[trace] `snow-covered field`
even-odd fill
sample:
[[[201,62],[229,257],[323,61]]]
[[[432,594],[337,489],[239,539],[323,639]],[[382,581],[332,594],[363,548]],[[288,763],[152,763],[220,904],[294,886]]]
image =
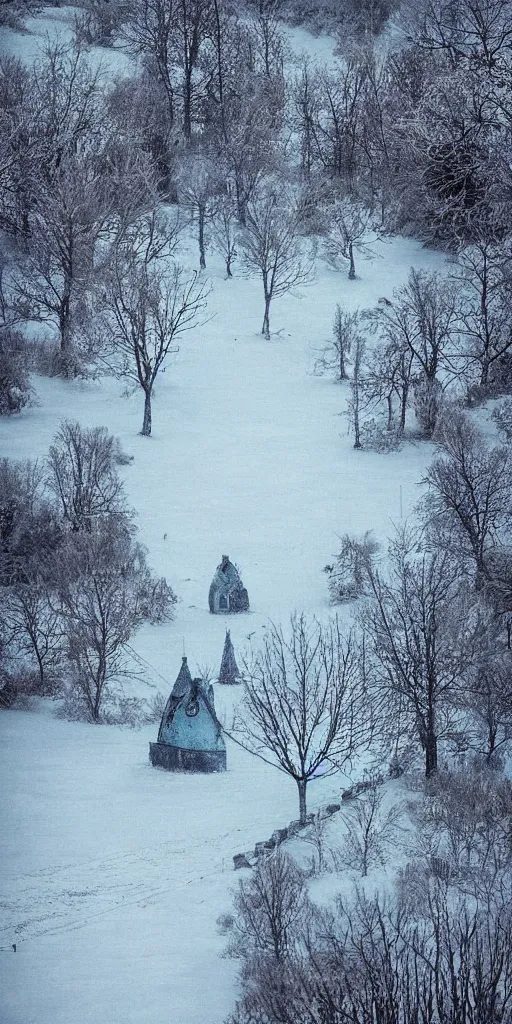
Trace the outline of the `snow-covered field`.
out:
[[[174,623],[142,629],[133,645],[148,664],[147,684],[162,691],[172,686],[185,648],[191,667],[219,667],[226,624],[230,626],[236,651],[257,643],[268,618],[284,623],[295,609],[324,617],[330,612],[323,566],[333,559],[341,533],[371,530],[383,541],[400,517],[412,511],[431,449],[423,443],[390,455],[354,451],[344,412],[348,388],[312,374],[314,359],[330,334],[335,304],[367,307],[405,281],[411,265],[434,269],[442,258],[410,240],[397,239],[378,244],[376,260],[360,262],[355,283],[320,265],[315,282],[272,304],[270,343],[258,333],[263,315],[261,283],[255,279],[224,280],[221,263],[212,253],[206,273],[212,284],[207,325],[185,337],[178,355],[158,382],[151,439],[141,438],[142,402],[139,394],[125,399],[118,381],[65,383],[58,380],[36,379],[38,404],[14,418],[0,420],[0,455],[12,458],[43,457],[62,417],[108,427],[134,461],[121,470],[153,568],[166,576],[180,598]],[[221,957],[225,940],[216,932],[216,917],[229,909],[233,854],[247,849],[298,814],[295,784],[230,744],[226,775],[183,777],[150,768],[147,753],[157,727],[136,730],[68,722],[55,717],[51,705],[36,711],[11,711],[1,714],[1,810],[0,947],[17,942],[18,952],[0,951],[0,1022],[10,1024],[222,1024],[237,994],[234,963]],[[241,567],[252,611],[228,621],[208,613],[207,594],[213,571],[225,552]],[[316,781],[310,788],[311,807],[337,796],[345,778]],[[218,709],[228,716],[233,693],[216,690]]]
[[[43,456],[62,417],[75,417],[85,424],[105,424],[135,461],[122,471],[153,566],[167,576],[180,597],[175,623],[141,630],[134,648],[171,684],[179,670],[183,643],[192,667],[220,664],[225,626],[229,624],[237,651],[257,642],[267,618],[285,622],[294,608],[323,616],[330,612],[323,566],[337,550],[337,535],[371,529],[383,540],[400,516],[400,486],[405,516],[412,508],[430,451],[429,445],[409,446],[389,456],[354,451],[343,412],[347,388],[311,374],[314,351],[329,336],[334,303],[368,306],[405,279],[410,265],[433,267],[439,259],[411,241],[397,240],[382,246],[382,259],[360,264],[361,279],[353,283],[330,271],[320,272],[315,283],[275,304],[271,342],[258,335],[261,312],[260,284],[254,280],[225,280],[213,258],[209,325],[186,338],[174,364],[161,379],[154,407],[154,436],[148,440],[138,435],[142,410],[139,395],[124,399],[118,382],[70,384],[37,379],[39,404],[18,418],[0,420],[0,452],[13,458]],[[287,779],[229,745],[227,775],[185,777],[151,769],[146,756],[155,728],[134,731],[60,721],[47,714],[12,711],[2,715],[2,946],[17,941],[17,955],[0,954],[3,1024],[160,1023],[163,1010],[173,1024],[221,1024],[234,1000],[234,963],[220,957],[224,941],[216,932],[216,916],[229,908],[233,856],[297,815],[295,787]],[[208,614],[207,594],[211,576],[224,552],[241,565],[252,612],[229,620]],[[311,806],[335,796],[346,780],[331,779],[311,785]],[[162,679],[148,670],[148,683],[164,691]],[[232,694],[216,690],[220,712]]]

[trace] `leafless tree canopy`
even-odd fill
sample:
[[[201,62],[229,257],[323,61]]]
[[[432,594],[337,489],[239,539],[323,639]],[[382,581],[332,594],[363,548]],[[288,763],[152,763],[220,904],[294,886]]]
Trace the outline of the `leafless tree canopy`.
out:
[[[285,294],[294,288],[311,280],[312,268],[302,257],[298,234],[298,224],[297,213],[279,204],[275,192],[270,192],[259,199],[254,199],[248,205],[245,218],[245,231],[241,238],[244,264],[249,270],[259,272],[262,278],[264,293],[264,314],[262,333],[266,338],[270,339],[270,327],[269,316],[272,299]]]
[[[390,546],[388,575],[368,563],[367,573],[370,596],[362,614],[362,621],[371,651],[371,676],[373,696],[382,723],[389,714],[396,725],[400,715],[405,715],[424,752],[426,776],[436,771],[438,763],[438,741],[452,726],[457,694],[463,675],[475,656],[476,639],[466,627],[465,592],[458,564],[451,552],[421,550],[416,539],[403,534]]]
[[[117,472],[116,463],[122,458],[119,443],[104,427],[86,428],[74,421],[64,421],[59,428],[48,454],[48,486],[57,499],[62,517],[74,530],[86,529],[90,531],[97,517],[126,512],[126,507],[122,482]]]
[[[487,447],[477,427],[461,412],[453,411],[442,420],[437,434],[438,452],[429,469],[426,478],[430,489],[426,504],[434,530],[439,527],[453,536],[473,563],[480,583],[491,570],[486,565],[486,555],[507,538],[512,497],[510,486],[510,450],[504,446]]]
[[[292,618],[289,638],[278,626],[270,625],[261,651],[244,666],[244,698],[235,722],[234,735],[247,749],[294,779],[298,785],[301,821],[306,819],[306,787],[316,773],[331,774],[349,762],[369,741],[371,730],[370,714],[355,636],[343,636],[338,620],[324,626],[300,616]]]

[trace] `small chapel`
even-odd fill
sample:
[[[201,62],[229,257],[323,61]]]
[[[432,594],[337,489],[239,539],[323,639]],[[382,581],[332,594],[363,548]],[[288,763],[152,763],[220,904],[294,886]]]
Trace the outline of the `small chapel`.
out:
[[[249,610],[249,600],[247,591],[244,587],[237,567],[230,561],[228,555],[223,555],[221,562],[217,568],[209,589],[209,609],[212,614],[220,614],[245,612]]]
[[[149,755],[152,765],[179,772],[213,772],[226,770],[226,750],[221,727],[215,712],[213,686],[200,678],[192,678],[185,655],[179,673],[163,713],[156,743],[150,743]]]

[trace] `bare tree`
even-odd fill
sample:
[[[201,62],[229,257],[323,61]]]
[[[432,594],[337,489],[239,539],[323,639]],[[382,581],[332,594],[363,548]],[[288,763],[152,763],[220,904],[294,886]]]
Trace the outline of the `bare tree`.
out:
[[[341,546],[333,565],[326,566],[325,570],[328,574],[330,595],[333,601],[350,601],[361,597],[365,590],[367,583],[367,564],[373,559],[379,547],[378,543],[372,538],[371,532],[367,531],[362,537],[345,534],[341,537]]]
[[[308,903],[306,884],[304,874],[290,857],[278,848],[274,852],[260,860],[250,878],[240,882],[238,891],[235,895],[234,904],[238,916],[230,952],[249,961],[254,955],[270,954],[276,963],[282,963],[292,951],[297,928],[304,919]]]
[[[510,449],[505,446],[487,447],[478,428],[463,413],[454,409],[442,419],[437,437],[438,451],[425,477],[430,489],[426,501],[426,509],[437,532],[441,526],[447,528],[449,534],[455,532],[460,551],[474,562],[478,586],[484,582],[487,574],[486,556],[495,548],[508,532],[512,503],[512,491],[510,485]]]
[[[398,428],[401,433],[405,430],[407,410],[412,383],[414,357],[409,348],[390,341],[379,345],[371,349],[364,376],[363,389],[369,403],[385,401],[387,410],[387,421],[386,426],[388,431],[393,430],[395,415],[394,406],[397,399],[399,411]],[[366,313],[362,312],[362,319],[366,319]]]
[[[512,929],[508,891],[497,894],[490,905],[467,900],[444,883],[425,875],[421,904],[417,900],[412,911],[401,902],[387,900],[358,891],[345,899],[339,898],[333,907],[309,910],[308,927],[298,927],[295,936],[297,951],[282,965],[261,957],[244,973],[242,997],[228,1024],[259,1024],[277,1021],[281,1024],[322,1024],[337,1021],[353,1024],[374,1020],[382,1024],[410,1024],[411,1020],[426,1022],[459,1020],[479,1024],[508,1020],[512,1003]]]
[[[105,179],[99,172],[97,158],[83,153],[79,156],[61,157],[58,170],[48,184],[42,182],[37,192],[30,223],[31,229],[28,255],[19,273],[14,276],[14,296],[15,308],[25,319],[52,323],[57,330],[62,353],[67,354],[71,349],[73,328],[80,324],[80,302],[92,284],[95,247],[102,230],[106,227],[111,209],[106,193]]]
[[[58,605],[63,625],[66,652],[72,671],[71,688],[91,721],[99,721],[106,702],[127,671],[126,646],[132,634],[145,619],[144,598],[149,575],[143,547],[133,540],[131,530],[124,517],[112,515],[99,520],[91,532],[70,533],[59,550]]]
[[[47,460],[48,472],[47,483],[57,500],[61,517],[76,531],[83,529],[90,531],[96,517],[106,515],[123,513],[127,511],[122,482],[117,472],[117,464],[123,460],[119,441],[103,427],[87,428],[75,421],[66,420],[62,422],[49,451]]]
[[[37,556],[37,560],[42,560],[58,546],[61,530],[53,508],[47,500],[44,491],[44,471],[41,463],[28,461],[19,463],[4,459],[0,461],[0,587],[8,586],[25,579],[30,570],[32,558]]]
[[[63,634],[61,618],[52,600],[51,580],[47,579],[37,558],[31,560],[30,566],[24,569],[23,578],[18,580],[0,595],[0,621],[8,632],[18,652],[32,658],[37,668],[39,694],[51,692],[55,682],[55,676],[63,662]]]
[[[350,382],[351,390],[351,398],[348,404],[348,412],[354,431],[354,448],[358,449],[362,447],[361,439],[360,435],[361,431],[361,425],[360,418],[362,401],[364,396],[363,389],[363,361],[365,350],[365,339],[358,333],[353,340],[353,375]]]
[[[343,816],[346,829],[346,834],[342,842],[341,856],[345,864],[360,871],[363,878],[368,874],[368,870],[374,866],[384,864],[386,854],[396,842],[401,829],[400,820],[403,816],[403,808],[398,805],[391,806],[386,812],[382,806],[383,794],[377,785],[372,785]]]
[[[243,260],[247,270],[259,272],[262,278],[264,293],[264,315],[261,333],[270,340],[270,325],[269,316],[271,303],[274,298],[285,294],[294,288],[311,280],[312,276],[312,267],[303,260],[298,234],[298,212],[292,207],[288,208],[280,205],[275,192],[269,192],[260,199],[253,199],[247,206],[245,221],[245,230],[241,237],[241,242],[243,249]]]
[[[407,284],[393,293],[393,300],[365,313],[366,320],[376,328],[382,340],[399,352],[408,349],[413,358],[414,371],[419,379],[423,381],[429,394],[440,388],[439,375],[442,370],[445,375],[453,375],[453,359],[455,355],[455,338],[459,325],[457,294],[453,284],[442,280],[437,273],[430,274],[412,269]],[[430,403],[430,417],[424,425],[428,435],[434,431],[437,409],[436,403]]]
[[[510,651],[494,653],[490,658],[482,658],[475,671],[469,675],[463,697],[463,705],[470,713],[473,725],[472,732],[472,744],[484,757],[487,765],[492,766],[497,752],[506,749],[512,740],[512,667],[510,663]]]
[[[457,256],[457,262],[453,274],[454,279],[463,286],[460,303],[461,333],[468,342],[468,350],[463,353],[464,362],[477,367],[479,373],[478,386],[484,390],[488,388],[493,371],[499,376],[499,362],[512,346],[512,334],[508,324],[512,300],[511,285],[512,255],[508,245],[485,238],[477,238],[472,245],[465,247]],[[496,383],[499,390],[499,379]]]
[[[353,281],[356,277],[355,252],[363,253],[366,257],[373,255],[369,242],[365,237],[368,233],[371,222],[371,211],[361,203],[349,197],[336,200],[328,211],[328,215],[331,222],[329,234],[325,242],[325,252],[327,260],[336,268],[339,263],[340,257],[349,263],[348,278]]]
[[[212,228],[213,235],[217,246],[225,261],[227,278],[232,278],[232,265],[237,256],[238,228],[235,206],[230,196],[224,196],[216,206]]]
[[[190,152],[181,162],[179,177],[179,201],[184,208],[190,211],[192,216],[197,222],[199,253],[201,270],[206,267],[206,255],[207,238],[205,233],[207,225],[214,216],[220,200],[221,189],[224,183],[224,179],[218,166],[206,153]]]
[[[470,62],[490,73],[500,73],[509,64],[512,53],[512,36],[509,0],[450,0],[449,4],[438,0],[433,0],[426,4],[410,6],[409,32],[418,46],[423,49],[446,56],[452,69],[460,65],[467,67]]]
[[[357,311],[352,313],[344,312],[338,302],[336,306],[333,328],[333,336],[331,341],[325,348],[322,354],[315,364],[315,372],[320,374],[326,371],[334,370],[337,380],[341,381],[348,378],[346,365],[357,330],[359,320]]]
[[[438,761],[438,740],[453,727],[453,714],[464,672],[469,668],[475,656],[472,633],[466,627],[465,591],[460,576],[460,567],[450,554],[417,550],[418,540],[402,533],[390,547],[389,574],[385,577],[369,563],[367,569],[370,597],[361,615],[371,654],[371,677],[374,700],[384,725],[386,717],[392,733],[395,720],[404,715],[408,717],[424,752],[426,777],[436,772]]]
[[[169,267],[164,259],[166,239],[153,231],[150,225],[148,235],[142,239],[136,236],[120,244],[114,256],[108,291],[105,300],[105,325],[110,338],[110,349],[106,361],[115,374],[126,378],[144,392],[144,413],[141,434],[150,437],[152,422],[152,398],[155,382],[169,355],[177,350],[178,339],[185,333],[203,324],[208,287],[198,282],[196,272],[186,277],[181,266],[175,263]]]
[[[130,4],[128,20],[124,30],[125,36],[133,54],[145,58],[158,82],[165,91],[169,124],[173,126],[176,113],[176,95],[177,84],[173,60],[175,21],[176,14],[174,0],[142,0],[142,2]]]
[[[306,791],[308,783],[317,773],[331,774],[348,762],[368,743],[370,732],[369,713],[354,634],[343,636],[337,619],[325,627],[315,622],[309,624],[304,615],[291,619],[291,634],[287,640],[279,627],[271,625],[266,634],[261,652],[244,666],[244,697],[235,720],[234,737],[249,751],[294,779],[298,787],[300,820],[306,821]]]

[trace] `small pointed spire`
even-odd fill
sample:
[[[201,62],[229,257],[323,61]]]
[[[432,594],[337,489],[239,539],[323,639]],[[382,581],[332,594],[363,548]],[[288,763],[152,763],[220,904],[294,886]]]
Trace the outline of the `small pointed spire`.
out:
[[[227,629],[221,663],[218,680],[219,683],[231,685],[240,681],[240,673],[237,665],[233,646],[230,635],[230,631]]]

